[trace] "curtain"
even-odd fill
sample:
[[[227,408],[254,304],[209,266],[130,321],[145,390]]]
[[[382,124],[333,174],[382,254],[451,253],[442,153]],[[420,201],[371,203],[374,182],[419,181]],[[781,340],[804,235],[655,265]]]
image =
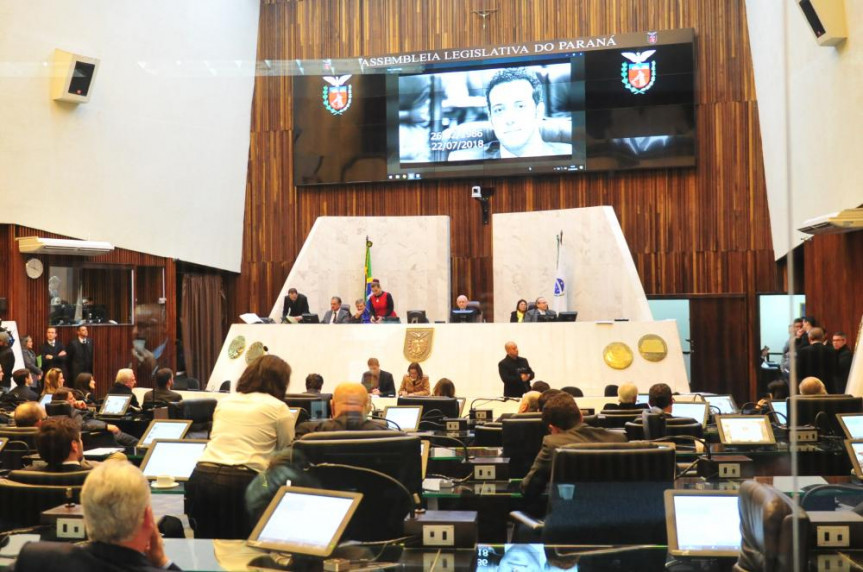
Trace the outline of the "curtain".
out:
[[[199,380],[204,388],[216,363],[218,355],[224,340],[224,334],[226,298],[221,275],[185,274],[182,283],[182,305],[181,326],[187,376]]]

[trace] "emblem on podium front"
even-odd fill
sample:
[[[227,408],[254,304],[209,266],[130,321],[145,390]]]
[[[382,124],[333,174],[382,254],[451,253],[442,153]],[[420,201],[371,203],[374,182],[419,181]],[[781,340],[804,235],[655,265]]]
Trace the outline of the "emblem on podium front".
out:
[[[242,355],[245,350],[246,345],[245,337],[241,335],[237,335],[230,343],[228,349],[228,355],[231,360],[236,359]]]
[[[433,328],[408,328],[405,333],[404,349],[403,353],[406,359],[411,362],[423,362],[430,356],[432,351],[434,330]]]
[[[606,364],[611,368],[620,370],[628,368],[631,364],[633,360],[633,354],[628,345],[622,342],[612,342],[606,346],[603,352],[603,358]]]

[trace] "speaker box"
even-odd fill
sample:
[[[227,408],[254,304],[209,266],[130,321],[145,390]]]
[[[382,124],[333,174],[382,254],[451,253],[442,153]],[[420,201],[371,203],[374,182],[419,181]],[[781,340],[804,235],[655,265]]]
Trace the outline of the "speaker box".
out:
[[[819,45],[826,46],[834,46],[845,40],[847,36],[847,32],[844,3],[845,0],[799,0],[799,5],[805,18],[813,32]]]
[[[52,99],[58,101],[77,103],[87,103],[90,99],[94,82],[99,65],[98,59],[70,53],[59,49],[55,49],[54,56],[54,67],[51,85]]]

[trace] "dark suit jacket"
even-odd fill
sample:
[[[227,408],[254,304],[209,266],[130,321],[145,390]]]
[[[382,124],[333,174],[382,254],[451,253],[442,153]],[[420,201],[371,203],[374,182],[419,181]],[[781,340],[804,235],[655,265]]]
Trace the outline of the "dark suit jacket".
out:
[[[84,372],[93,373],[93,342],[88,338],[85,343],[81,343],[77,337],[69,343],[67,350],[68,356],[68,363],[70,378],[69,385],[73,384],[78,374]]]
[[[537,317],[541,315],[539,310],[534,308],[535,309],[528,310],[523,321],[528,322],[538,322],[540,319]],[[550,316],[550,320],[556,318],[557,314],[554,310],[548,309],[545,314],[546,315]]]
[[[850,371],[853,355],[849,347],[846,345],[841,348],[837,351],[833,350],[836,357],[836,363],[835,380],[834,385],[837,389],[837,393],[844,393]]]
[[[338,324],[345,323],[349,323],[351,318],[350,312],[340,308],[337,313],[336,322]],[[321,322],[325,324],[329,324],[332,317],[332,310],[327,310]]]
[[[310,313],[308,301],[306,296],[298,293],[296,301],[292,301],[289,296],[285,296],[284,299],[282,316],[283,318],[287,316],[297,317],[305,314]]]
[[[14,395],[17,399],[24,401],[39,401],[39,395],[26,386],[17,386],[9,392],[10,395]]]
[[[14,570],[18,572],[61,570],[65,572],[118,572],[123,571],[146,572],[157,572],[163,569],[153,565],[143,554],[129,548],[98,542],[92,542],[82,546],[57,542],[31,542],[24,545],[14,565]],[[168,569],[173,570],[181,570],[173,563]]]
[[[534,373],[530,367],[527,359],[520,356],[514,359],[507,356],[499,362],[499,375],[504,384],[504,396],[509,397],[521,397],[525,392],[529,390],[530,382],[534,377]],[[520,374],[518,372],[519,369],[527,369],[530,377],[527,382],[521,380]]]
[[[163,390],[157,388],[145,394],[143,398],[144,404],[155,401],[174,402],[182,401],[183,398],[181,394],[167,389]]]
[[[626,442],[627,440],[624,434],[610,431],[605,429],[591,427],[582,423],[562,433],[546,435],[543,439],[542,446],[530,470],[521,483],[521,489],[526,496],[536,496],[543,492],[550,478],[553,457],[555,449],[574,443],[592,443],[596,442],[605,443]]]
[[[67,369],[68,363],[68,355],[58,356],[59,352],[66,351],[66,347],[58,340],[55,340],[55,344],[53,347],[47,342],[41,345],[40,350],[42,357],[42,369],[46,372],[52,368],[60,368],[63,372],[65,377],[69,378]],[[69,385],[74,384],[74,379],[69,379]]]
[[[78,464],[63,464],[54,466],[50,466],[42,460],[35,462],[31,465],[22,469],[26,471],[31,471],[55,473],[67,473],[93,470],[98,464],[91,463],[85,460]]]
[[[295,431],[296,439],[310,433],[326,431],[336,431],[355,430],[359,431],[378,430],[383,430],[387,429],[385,423],[367,418],[358,412],[348,412],[343,414],[336,418],[322,421],[310,421],[304,422],[297,426]]]
[[[379,383],[378,388],[381,396],[394,396],[395,392],[394,379],[391,373],[381,370],[379,373]],[[363,374],[362,383],[366,388],[370,393],[372,389],[372,373],[368,371]]]
[[[12,384],[12,374],[14,370],[15,358],[12,348],[4,345],[0,350],[0,367],[2,367],[3,373],[3,378],[0,384],[5,387],[10,387]]]
[[[131,388],[123,384],[119,383],[114,383],[112,387],[109,389],[108,393],[111,394],[132,395],[131,405],[135,407],[140,407],[138,401]]]
[[[820,343],[816,343],[802,347],[797,354],[797,374],[799,381],[811,376],[816,377],[822,381],[830,394],[841,393],[835,386],[836,358],[836,352],[830,348]]]
[[[518,322],[518,318],[517,311],[512,311],[510,315],[510,320],[508,320],[512,323],[516,323]],[[527,321],[526,317],[526,313],[525,311],[525,316],[523,317],[523,321]]]

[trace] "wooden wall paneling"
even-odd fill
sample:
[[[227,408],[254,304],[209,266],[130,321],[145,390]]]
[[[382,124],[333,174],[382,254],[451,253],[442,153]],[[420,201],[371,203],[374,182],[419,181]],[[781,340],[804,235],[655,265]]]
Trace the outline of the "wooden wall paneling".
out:
[[[692,338],[693,351],[691,362],[692,379],[690,380],[693,391],[701,391],[732,394],[737,402],[741,404],[751,400],[750,393],[750,377],[756,368],[744,359],[748,355],[746,338],[742,333],[746,331],[747,321],[746,301],[744,296],[696,298],[690,301],[690,330]]]

